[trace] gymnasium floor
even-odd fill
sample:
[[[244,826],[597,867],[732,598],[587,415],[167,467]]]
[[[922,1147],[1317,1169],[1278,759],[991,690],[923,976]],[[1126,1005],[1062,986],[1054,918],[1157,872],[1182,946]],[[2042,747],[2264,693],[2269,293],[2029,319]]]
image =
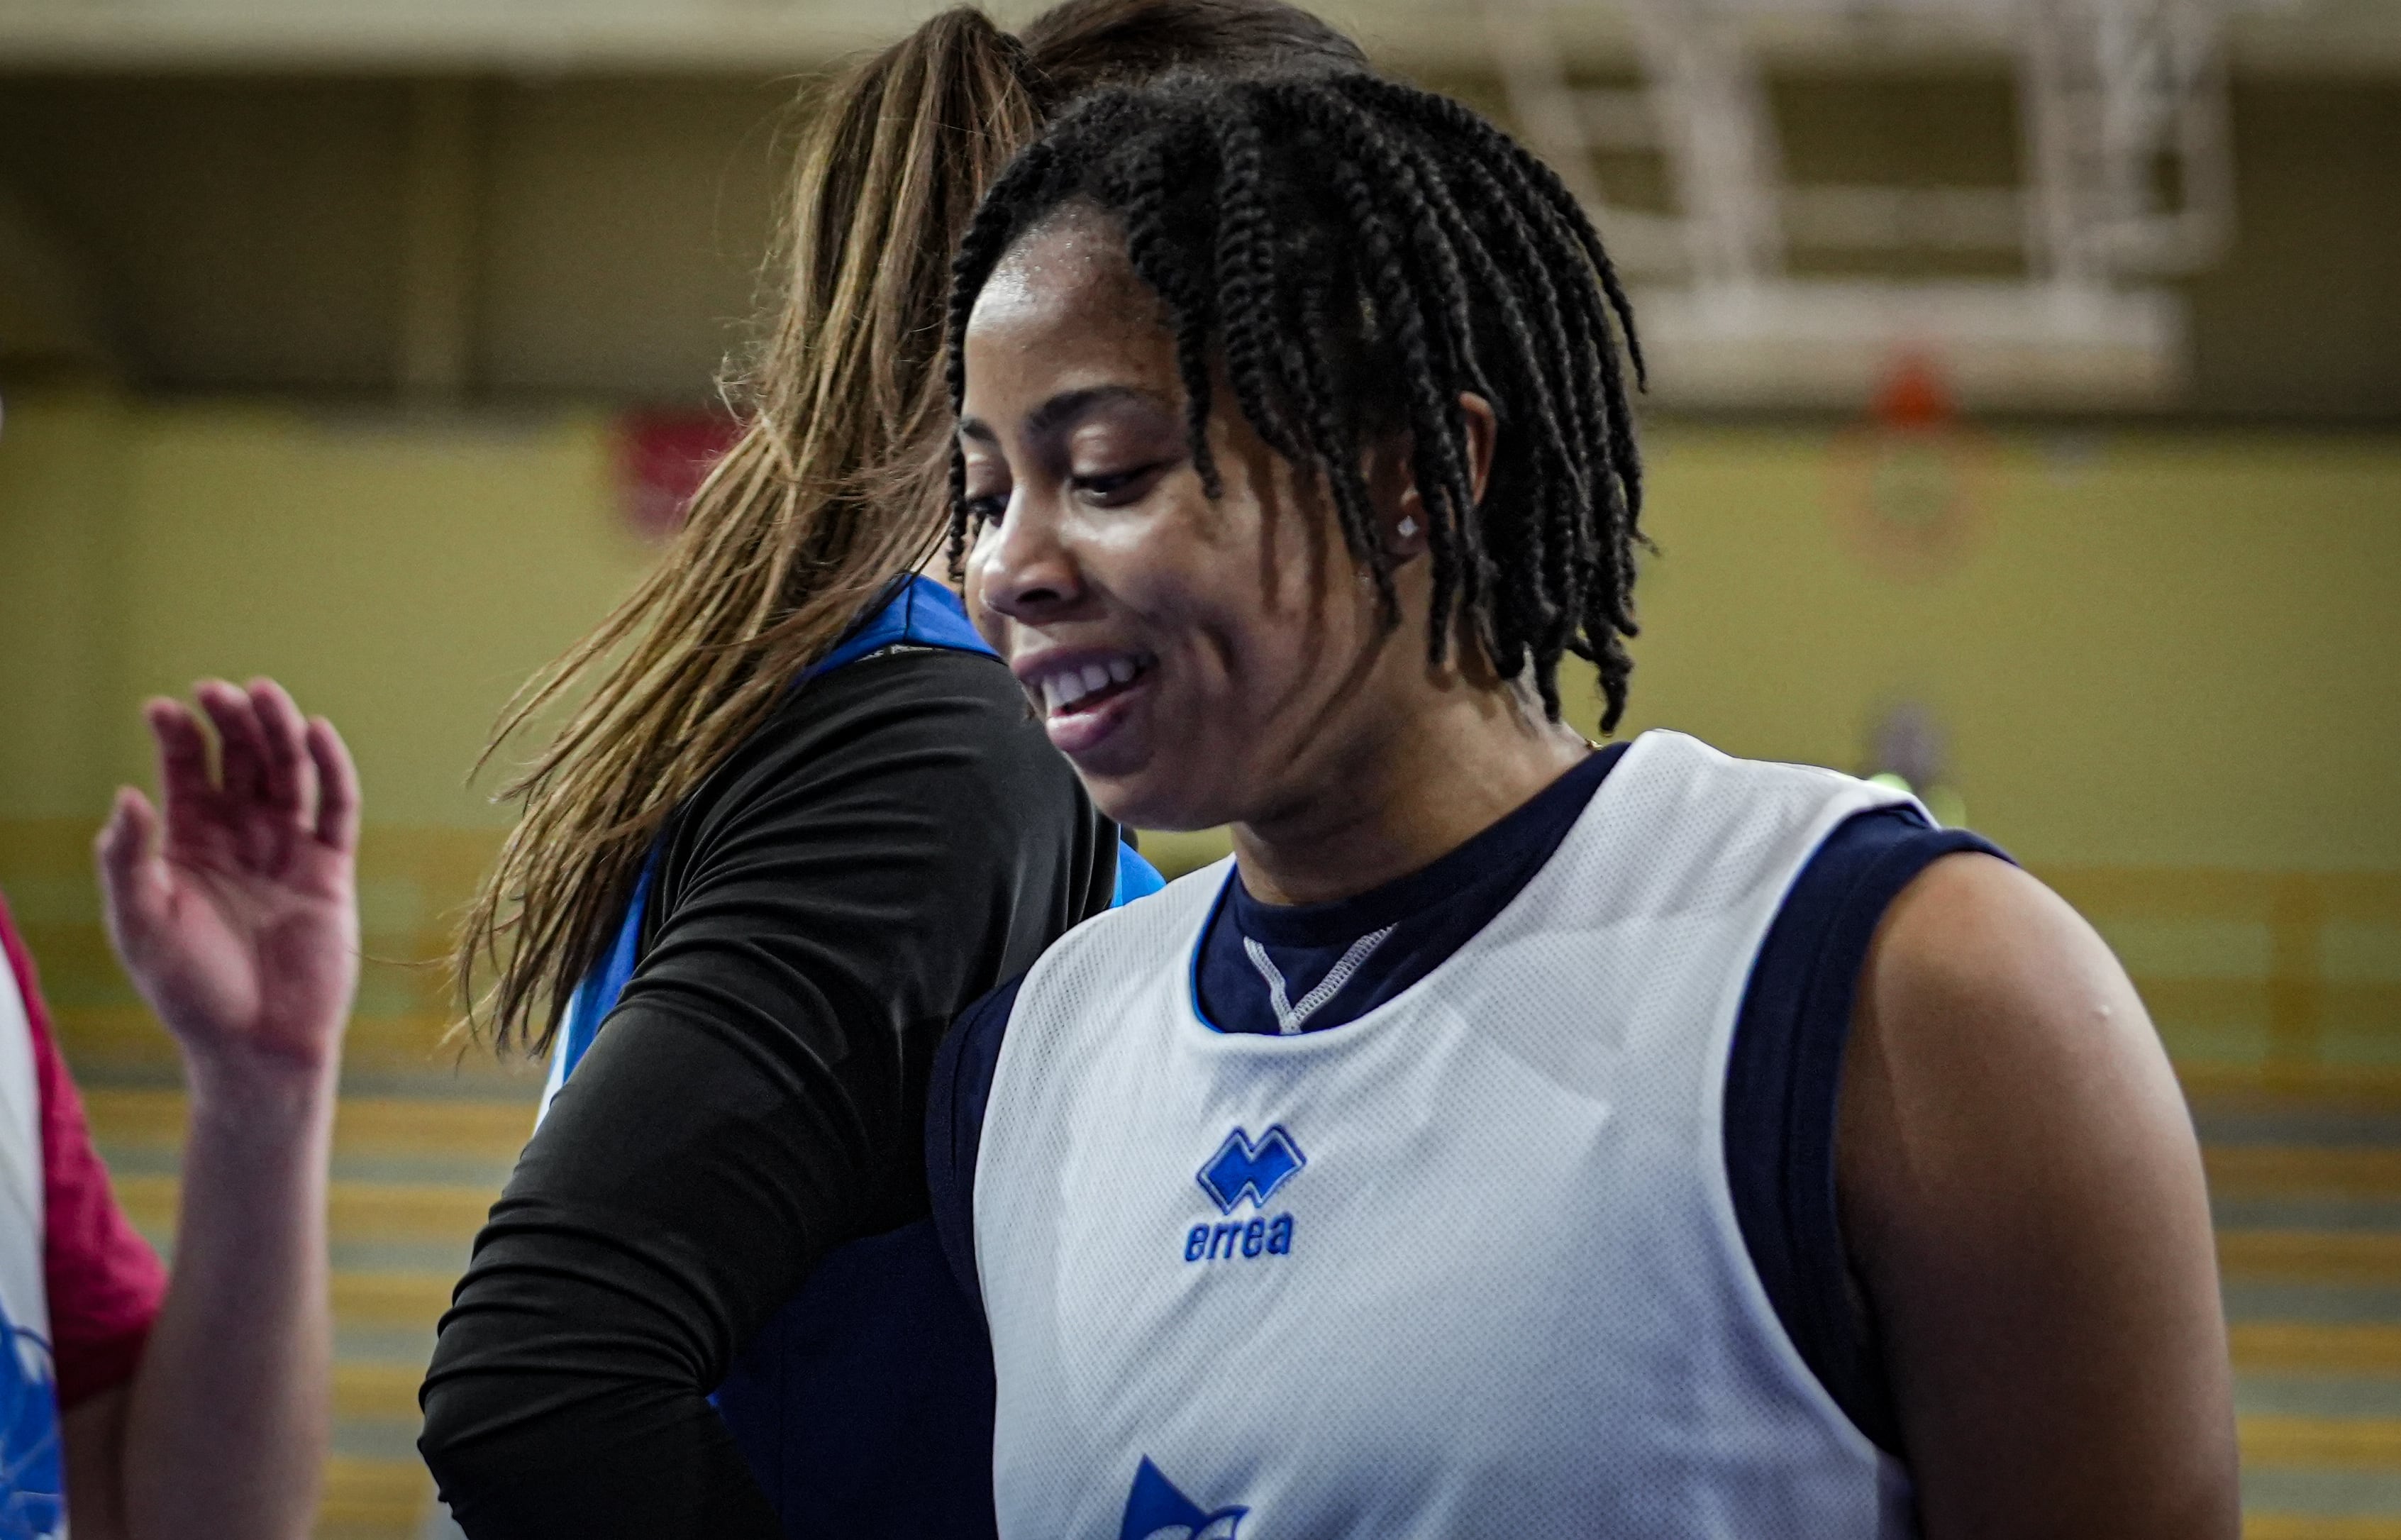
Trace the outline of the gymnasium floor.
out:
[[[337,1540],[414,1540],[430,1505],[431,1483],[413,1449],[418,1424],[416,1396],[438,1322],[476,1231],[531,1127],[533,1106],[524,1098],[419,1094],[345,1096],[337,1122],[330,1215],[336,1330],[336,1432],[319,1535]],[[162,1248],[172,1241],[175,1157],[183,1113],[179,1092],[87,1088],[86,1098],[93,1132],[130,1216]]]
[[[2246,1533],[2254,1540],[2401,1540],[2401,1100],[2202,1095],[2195,1105],[2209,1165],[2242,1421]]]
[[[2215,1093],[2195,1102],[2209,1163],[2238,1380],[2249,1540],[2401,1540],[2401,1099]],[[523,1084],[473,1074],[432,1090],[398,1082],[345,1099],[337,1126],[333,1203],[338,1420],[321,1534],[330,1540],[414,1540],[423,1529],[431,1488],[414,1455],[415,1394],[438,1318],[472,1237],[531,1125]],[[102,1084],[87,1089],[92,1126],[130,1211],[155,1242],[170,1241],[180,1093]]]

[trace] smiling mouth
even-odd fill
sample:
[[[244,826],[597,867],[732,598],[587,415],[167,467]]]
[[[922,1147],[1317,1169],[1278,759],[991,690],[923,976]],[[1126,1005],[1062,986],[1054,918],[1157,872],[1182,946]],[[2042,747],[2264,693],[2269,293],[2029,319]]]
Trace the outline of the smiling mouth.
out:
[[[1151,670],[1156,661],[1146,654],[1126,653],[1090,662],[1045,677],[1040,683],[1040,699],[1046,718],[1052,720],[1095,711],[1140,682]]]

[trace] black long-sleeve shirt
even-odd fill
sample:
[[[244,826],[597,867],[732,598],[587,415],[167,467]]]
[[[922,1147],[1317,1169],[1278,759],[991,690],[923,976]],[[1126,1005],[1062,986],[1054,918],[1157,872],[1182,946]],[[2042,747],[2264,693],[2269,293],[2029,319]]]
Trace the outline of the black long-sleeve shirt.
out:
[[[424,1391],[422,1451],[458,1519],[474,1540],[525,1536],[772,1538],[781,1532],[707,1396],[740,1348],[833,1246],[914,1221],[927,1213],[922,1136],[927,1065],[950,1020],[1080,918],[1107,905],[1115,873],[1115,834],[1027,713],[1020,689],[991,657],[902,647],[849,665],[800,688],[670,818],[638,967],[619,1003],[518,1162],[446,1316]]]

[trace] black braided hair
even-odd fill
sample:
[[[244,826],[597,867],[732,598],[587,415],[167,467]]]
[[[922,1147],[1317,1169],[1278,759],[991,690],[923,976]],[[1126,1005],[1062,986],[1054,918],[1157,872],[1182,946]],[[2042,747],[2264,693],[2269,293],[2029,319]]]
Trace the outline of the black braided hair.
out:
[[[963,333],[979,293],[1010,244],[1064,203],[1091,204],[1122,225],[1133,270],[1163,299],[1175,342],[1196,470],[1211,498],[1221,490],[1205,436],[1215,362],[1245,417],[1272,448],[1324,480],[1351,555],[1373,575],[1389,626],[1398,617],[1391,555],[1379,532],[1358,451],[1369,435],[1409,432],[1432,565],[1429,657],[1440,663],[1463,619],[1503,678],[1530,672],[1547,714],[1558,716],[1557,663],[1571,653],[1596,664],[1604,698],[1603,730],[1616,726],[1626,700],[1642,483],[1620,341],[1640,384],[1643,367],[1627,297],[1592,225],[1556,173],[1489,121],[1454,101],[1371,76],[1225,80],[1180,79],[1099,93],[1064,116],[1012,162],[985,196],[958,254],[949,321],[949,375],[954,406],[964,397]],[[1461,391],[1488,399],[1500,424],[1490,477],[1480,505],[1474,494]],[[970,529],[954,451],[952,554],[962,556]]]

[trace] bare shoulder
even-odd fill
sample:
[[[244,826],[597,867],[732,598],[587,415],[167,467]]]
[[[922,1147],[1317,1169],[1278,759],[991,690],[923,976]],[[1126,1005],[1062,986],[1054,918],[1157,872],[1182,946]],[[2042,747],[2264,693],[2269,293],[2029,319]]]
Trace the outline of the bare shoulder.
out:
[[[1957,855],[1933,862],[1886,911],[1861,973],[1842,1092],[1836,1162],[1845,1243],[1878,1324],[1928,1533],[2232,1535],[2236,1510],[2230,1377],[2199,1149],[2171,1067],[2130,981],[2092,928],[2034,877],[1992,856]]]
[[[1935,861],[1896,899],[1879,928],[1862,983],[1873,997],[1878,1018],[1893,1022],[1956,1020],[1960,1014],[2010,1023],[2009,1029],[1970,1035],[1935,1032],[1914,1047],[1921,1052],[2059,1052],[2079,1058],[2130,1046],[2145,1050],[2139,1056],[2165,1067],[2139,1000],[2105,942],[2073,909],[2035,877],[1996,857],[1965,852]]]
[[[1935,861],[1893,901],[1877,930],[1859,980],[1841,1104],[1840,1166],[1854,1243],[1872,1251],[1888,1225],[1940,1226],[1954,1244],[2009,1244],[2018,1223],[2054,1229],[2069,1214],[2152,1204],[2168,1189],[2197,1196],[2201,1178],[2197,1146],[2171,1066],[2131,983],[2098,934],[2067,904],[2031,875],[1996,857],[1964,853]]]

